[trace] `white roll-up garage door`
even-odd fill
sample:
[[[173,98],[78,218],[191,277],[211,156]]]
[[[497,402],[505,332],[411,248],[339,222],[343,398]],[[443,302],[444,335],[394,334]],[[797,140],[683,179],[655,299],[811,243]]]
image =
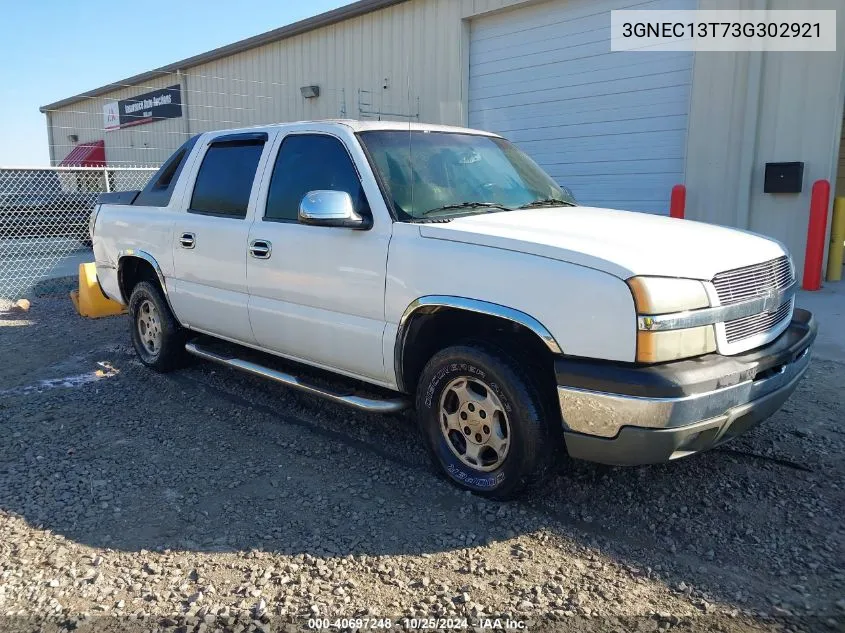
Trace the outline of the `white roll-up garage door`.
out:
[[[661,9],[696,9],[697,0],[661,0],[646,3],[621,0],[556,0],[472,20],[471,27],[470,74],[468,109],[469,126],[502,134],[520,146],[561,184],[568,186],[582,204],[667,214],[671,188],[683,181],[693,54],[682,52],[610,52],[610,10],[630,8]]]

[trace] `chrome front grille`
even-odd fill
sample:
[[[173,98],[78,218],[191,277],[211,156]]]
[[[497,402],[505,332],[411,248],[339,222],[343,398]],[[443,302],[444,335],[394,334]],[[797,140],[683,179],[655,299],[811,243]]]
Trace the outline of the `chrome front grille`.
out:
[[[773,260],[720,273],[713,278],[712,282],[716,289],[721,305],[729,305],[767,295],[768,293],[786,288],[792,284],[794,280],[791,266],[788,257],[784,256]]]
[[[726,306],[751,300],[784,290],[794,284],[794,277],[789,259],[785,256],[773,260],[720,273],[713,278],[712,282],[716,290],[721,305]],[[793,302],[790,298],[771,312],[764,312],[725,322],[725,337],[728,344],[736,343],[756,335],[766,333],[776,329],[791,317]]]
[[[776,311],[769,313],[765,312],[734,320],[725,322],[725,330],[726,338],[728,343],[734,343],[742,340],[759,333],[766,332],[774,328],[790,317],[792,304],[791,299],[784,302]]]

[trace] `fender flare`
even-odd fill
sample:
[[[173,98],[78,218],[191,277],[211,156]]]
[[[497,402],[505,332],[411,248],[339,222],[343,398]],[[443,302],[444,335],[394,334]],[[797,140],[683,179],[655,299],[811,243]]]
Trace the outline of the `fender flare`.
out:
[[[171,311],[175,317],[176,314],[171,303],[164,275],[156,259],[149,253],[143,250],[129,249],[119,251],[117,259],[118,283],[126,305],[129,303],[129,297],[125,296],[122,277],[122,267],[121,263],[124,258],[132,257],[141,259],[150,264],[155,272],[166,301]],[[176,317],[177,321],[180,320]]]
[[[399,322],[394,349],[394,368],[397,386],[400,391],[406,391],[402,375],[403,371],[404,353],[409,326],[414,315],[421,312],[431,314],[443,308],[461,310],[501,318],[518,324],[533,332],[546,346],[554,354],[563,354],[562,349],[552,334],[540,321],[528,314],[510,307],[481,300],[455,296],[441,295],[428,295],[416,299],[406,308]]]

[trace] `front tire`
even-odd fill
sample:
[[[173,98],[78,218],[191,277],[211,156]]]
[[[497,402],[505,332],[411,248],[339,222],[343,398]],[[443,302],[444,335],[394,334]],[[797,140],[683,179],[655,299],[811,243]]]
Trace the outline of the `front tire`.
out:
[[[477,344],[448,347],[434,355],[424,368],[417,387],[416,404],[420,427],[427,448],[436,466],[454,484],[477,494],[496,499],[507,499],[518,495],[526,486],[542,483],[548,476],[553,454],[551,436],[539,391],[530,376],[516,360],[498,348]]]
[[[129,312],[131,319],[131,338],[138,357],[147,366],[159,372],[166,372],[181,367],[186,357],[185,347],[186,332],[178,323],[170,310],[161,290],[156,284],[141,280],[133,289],[129,303]]]

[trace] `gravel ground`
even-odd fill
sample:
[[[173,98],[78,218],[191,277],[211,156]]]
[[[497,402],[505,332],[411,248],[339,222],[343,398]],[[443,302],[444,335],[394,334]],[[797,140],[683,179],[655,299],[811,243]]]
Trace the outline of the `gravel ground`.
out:
[[[437,477],[429,466],[410,415],[376,416],[350,411],[217,366],[199,363],[174,374],[159,375],[143,367],[133,356],[125,317],[90,321],[76,316],[67,297],[40,297],[27,312],[0,312],[0,630],[246,631],[308,628],[308,618],[378,618],[445,617],[480,631],[487,618],[509,618],[529,630],[618,631],[845,630],[845,570],[842,515],[845,466],[843,363],[816,359],[794,397],[770,421],[727,447],[667,465],[627,469],[565,461],[552,484],[518,502],[499,504],[461,493]]]

